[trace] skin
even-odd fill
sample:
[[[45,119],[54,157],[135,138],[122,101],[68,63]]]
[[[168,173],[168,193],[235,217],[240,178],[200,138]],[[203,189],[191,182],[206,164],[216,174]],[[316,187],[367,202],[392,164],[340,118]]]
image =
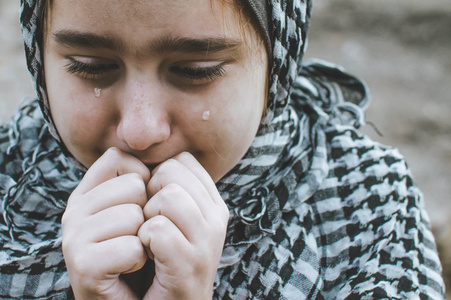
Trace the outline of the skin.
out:
[[[109,148],[115,146],[136,157],[151,168],[183,151],[192,153],[216,181],[226,174],[246,152],[256,134],[261,118],[266,90],[266,52],[262,43],[254,41],[256,34],[242,35],[239,17],[232,7],[207,0],[177,1],[162,4],[158,1],[73,1],[54,1],[49,12],[47,36],[45,46],[45,66],[46,80],[52,115],[59,133],[70,152],[88,168]],[[158,42],[176,38],[209,39],[222,39],[239,44],[235,48],[222,51],[197,51],[186,54],[184,47],[167,50],[158,48]],[[59,41],[54,35],[66,31],[95,34],[117,39],[126,48],[119,51],[102,48],[79,47]],[[84,63],[117,66],[117,70],[102,75],[70,74],[67,69],[72,59]],[[170,69],[176,67],[194,68],[219,65],[223,67],[223,75],[210,79],[197,79]],[[201,118],[205,111],[210,111],[210,118],[207,123]],[[101,88],[101,97],[95,97],[95,88]]]
[[[230,4],[207,0],[141,1],[97,0],[59,0],[52,3],[47,15],[44,60],[47,88],[52,115],[58,131],[68,149],[89,170],[70,198],[63,219],[63,252],[74,292],[78,299],[171,299],[211,299],[213,282],[223,247],[229,212],[215,185],[244,155],[255,136],[262,115],[266,91],[265,81],[267,66],[266,50],[249,25],[243,34],[243,21],[236,8]],[[145,270],[144,265],[148,257],[155,262],[155,270]],[[202,118],[206,110],[211,114],[207,121]]]

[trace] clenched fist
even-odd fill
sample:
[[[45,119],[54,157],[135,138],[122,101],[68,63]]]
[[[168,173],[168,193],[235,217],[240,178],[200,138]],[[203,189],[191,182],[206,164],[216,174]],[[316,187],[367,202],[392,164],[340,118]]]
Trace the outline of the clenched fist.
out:
[[[212,287],[224,242],[228,218],[228,210],[209,175],[190,153],[182,153],[160,164],[151,174],[146,166],[138,159],[115,148],[111,148],[92,165],[79,185],[70,197],[62,222],[63,228],[63,251],[73,290],[77,299],[139,299],[140,295],[135,291],[150,286],[143,299],[211,299]],[[148,273],[141,270],[148,259],[154,260],[155,269]],[[132,273],[136,276],[126,276]]]

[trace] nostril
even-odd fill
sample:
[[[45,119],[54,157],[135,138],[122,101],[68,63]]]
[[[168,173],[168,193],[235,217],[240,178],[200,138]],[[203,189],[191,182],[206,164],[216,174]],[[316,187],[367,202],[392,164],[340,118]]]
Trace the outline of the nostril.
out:
[[[160,144],[168,139],[170,135],[170,126],[163,114],[145,114],[141,113],[133,113],[123,117],[118,126],[118,136],[133,150],[142,151],[156,144]]]

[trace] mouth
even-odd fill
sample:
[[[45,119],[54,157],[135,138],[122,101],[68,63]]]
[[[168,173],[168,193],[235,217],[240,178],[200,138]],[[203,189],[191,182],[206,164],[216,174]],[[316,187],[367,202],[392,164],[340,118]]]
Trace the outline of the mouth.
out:
[[[173,155],[165,155],[159,156],[155,155],[154,157],[150,158],[150,154],[144,157],[140,157],[139,155],[133,155],[137,158],[147,167],[151,174],[159,165],[160,165],[169,159],[175,157],[178,153],[182,153],[180,152],[175,152],[175,154]]]
[[[144,163],[146,167],[147,167],[151,174],[153,171],[160,163]]]

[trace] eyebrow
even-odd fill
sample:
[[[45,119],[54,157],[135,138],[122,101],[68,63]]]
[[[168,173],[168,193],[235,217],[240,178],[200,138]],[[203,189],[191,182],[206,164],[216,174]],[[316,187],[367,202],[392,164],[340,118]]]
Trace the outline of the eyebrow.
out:
[[[157,53],[172,52],[195,53],[213,53],[223,51],[237,50],[242,43],[240,40],[220,37],[192,38],[180,37],[166,37],[147,43],[146,52]],[[67,47],[99,49],[108,49],[119,52],[124,52],[127,48],[124,42],[112,36],[68,30],[62,30],[53,34],[54,40],[60,45]],[[140,53],[143,51],[136,51]]]
[[[61,30],[53,34],[54,40],[59,44],[66,47],[73,47],[98,49],[102,48],[114,50],[123,52],[125,49],[125,45],[119,40],[113,37],[75,31],[69,30]]]

